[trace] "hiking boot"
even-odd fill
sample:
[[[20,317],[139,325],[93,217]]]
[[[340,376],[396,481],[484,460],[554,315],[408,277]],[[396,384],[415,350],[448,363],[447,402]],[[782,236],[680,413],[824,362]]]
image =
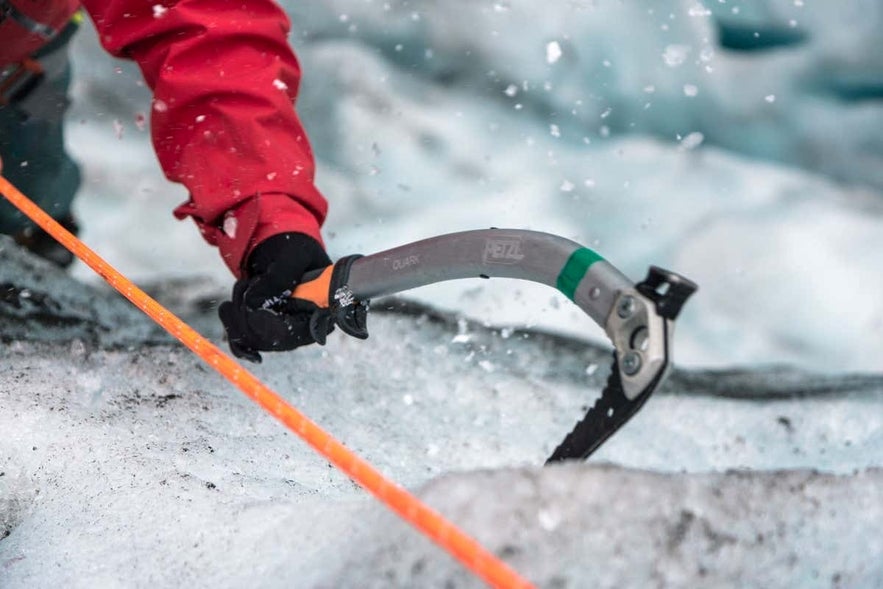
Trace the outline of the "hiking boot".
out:
[[[71,265],[74,260],[74,255],[66,248],[40,227],[30,227],[19,232],[13,236],[16,243],[26,248],[38,256],[43,258],[62,268],[66,268]],[[61,219],[57,220],[64,228],[76,235],[80,227],[70,214]]]

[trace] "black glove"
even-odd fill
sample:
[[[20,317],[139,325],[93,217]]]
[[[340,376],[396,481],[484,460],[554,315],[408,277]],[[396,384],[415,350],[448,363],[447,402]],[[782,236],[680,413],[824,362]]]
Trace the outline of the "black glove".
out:
[[[291,293],[307,271],[326,268],[332,263],[321,245],[311,237],[298,233],[284,233],[269,238],[258,245],[249,256],[245,277],[234,284],[231,301],[222,303],[219,309],[219,316],[225,328],[231,350],[235,356],[255,362],[261,362],[259,351],[285,351],[317,342],[324,345],[326,337],[338,322],[332,309],[322,309],[309,301],[291,298]],[[344,330],[357,337],[368,337],[365,328],[365,312],[361,311],[358,318],[361,329]],[[355,310],[350,308],[346,315],[353,316]],[[363,305],[350,305],[361,309]]]

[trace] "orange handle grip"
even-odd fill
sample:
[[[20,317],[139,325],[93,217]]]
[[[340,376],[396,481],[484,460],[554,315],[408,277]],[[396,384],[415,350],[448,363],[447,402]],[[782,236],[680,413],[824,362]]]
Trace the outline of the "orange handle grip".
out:
[[[307,275],[306,280],[297,285],[291,295],[292,298],[307,300],[312,302],[321,308],[328,308],[330,305],[330,297],[331,281],[335,265],[331,265],[322,270],[319,274],[314,277]]]

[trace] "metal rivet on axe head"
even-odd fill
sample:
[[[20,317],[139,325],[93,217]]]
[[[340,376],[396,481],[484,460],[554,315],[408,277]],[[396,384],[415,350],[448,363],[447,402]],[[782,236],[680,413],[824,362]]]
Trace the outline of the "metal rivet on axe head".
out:
[[[631,376],[639,372],[642,363],[640,354],[634,351],[630,351],[624,355],[621,364],[622,369],[625,374]]]
[[[632,315],[635,311],[637,306],[634,297],[630,296],[625,296],[620,301],[617,308],[617,313],[620,318],[626,319]]]

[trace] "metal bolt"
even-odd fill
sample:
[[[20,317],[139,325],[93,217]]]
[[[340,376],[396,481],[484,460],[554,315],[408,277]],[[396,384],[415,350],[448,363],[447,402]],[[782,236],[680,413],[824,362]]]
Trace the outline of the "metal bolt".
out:
[[[621,364],[622,369],[625,374],[631,376],[636,374],[641,368],[642,363],[640,354],[634,351],[630,351],[624,355]]]
[[[624,296],[620,301],[618,305],[617,312],[618,316],[623,319],[627,319],[635,312],[636,308],[636,302],[633,296]]]

